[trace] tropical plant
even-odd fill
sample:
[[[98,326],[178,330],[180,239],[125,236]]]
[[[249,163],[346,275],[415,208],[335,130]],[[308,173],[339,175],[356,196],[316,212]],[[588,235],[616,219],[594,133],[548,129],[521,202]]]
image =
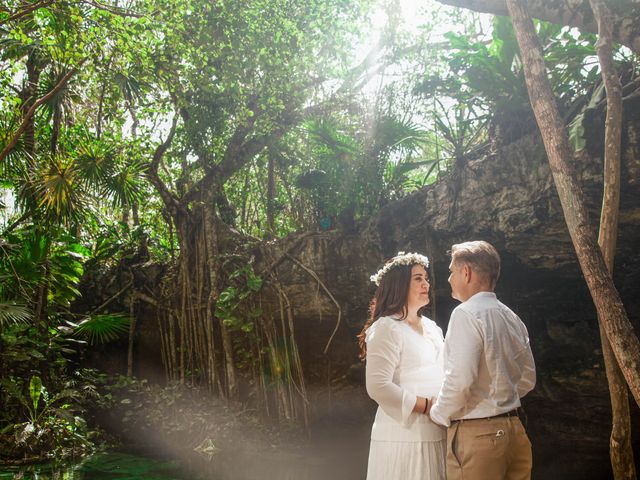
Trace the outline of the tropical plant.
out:
[[[280,404],[282,419],[296,410],[292,399],[305,389],[285,293],[277,291],[283,306],[282,319],[264,319],[257,304],[261,283],[247,258],[227,263],[229,252],[242,256],[251,237],[272,238],[303,230],[350,228],[388,202],[438,179],[445,172],[459,173],[464,160],[493,138],[524,130],[530,111],[519,55],[510,22],[497,17],[488,37],[461,13],[454,13],[457,32],[438,38],[438,12],[419,32],[404,33],[393,1],[384,3],[389,19],[376,46],[364,59],[353,58],[370,2],[333,0],[277,1],[134,0],[124,8],[116,2],[9,2],[0,11],[0,187],[11,191],[11,199],[2,202],[3,231],[0,246],[0,359],[3,375],[30,378],[36,373],[52,392],[61,390],[64,369],[76,348],[110,340],[135,329],[135,317],[104,311],[71,313],[84,273],[114,275],[154,260],[167,268],[161,285],[128,295],[132,311],[140,300],[157,306],[168,378],[205,385],[225,397],[241,391],[236,380],[251,371],[254,388],[262,388],[264,405],[272,395],[290,399]],[[585,92],[594,74],[592,37],[540,22],[536,24],[556,89],[568,103]],[[263,281],[277,290],[277,276],[266,274]]]
[[[261,289],[262,285],[262,279],[255,274],[251,265],[245,265],[233,271],[229,276],[229,282],[233,284],[228,286],[221,292],[216,305],[216,316],[220,318],[231,330],[240,330],[246,333],[251,332],[254,328],[254,321],[262,315],[262,310],[258,307],[240,310],[241,304],[249,297]]]
[[[84,246],[76,242],[73,237],[61,234],[59,241],[52,241],[51,232],[46,234],[37,227],[30,226],[6,235],[6,242],[0,258],[0,274],[5,280],[0,286],[0,298],[6,300],[23,301],[32,301],[37,290],[44,285],[47,287],[48,302],[61,307],[68,307],[70,303],[79,293],[76,287],[83,273],[82,263],[89,252]]]
[[[0,302],[0,332],[8,325],[14,323],[27,323],[32,317],[32,311],[25,305],[18,304],[14,302]]]
[[[20,379],[10,376],[0,380],[2,386],[6,393],[5,406],[16,402],[22,408],[24,421],[11,423],[0,432],[0,443],[3,447],[3,456],[10,458],[18,453],[31,460],[51,458],[86,453],[92,450],[93,445],[87,438],[86,424],[82,418],[77,416],[79,395],[74,389],[64,389],[51,396],[39,376],[33,375],[30,379],[26,387]],[[28,396],[23,393],[24,389],[28,389]]]
[[[80,321],[74,329],[74,335],[87,339],[90,344],[105,343],[116,339],[128,332],[130,323],[130,316],[123,314],[94,314]]]

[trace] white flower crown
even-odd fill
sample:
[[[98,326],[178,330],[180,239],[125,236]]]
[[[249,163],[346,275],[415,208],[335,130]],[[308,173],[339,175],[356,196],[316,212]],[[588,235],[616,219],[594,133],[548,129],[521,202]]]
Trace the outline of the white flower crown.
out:
[[[427,270],[429,266],[429,261],[426,256],[416,253],[411,253],[400,252],[388,262],[375,274],[370,276],[370,280],[378,286],[379,286],[382,278],[387,272],[396,266],[401,265],[409,265],[418,264],[424,266]]]

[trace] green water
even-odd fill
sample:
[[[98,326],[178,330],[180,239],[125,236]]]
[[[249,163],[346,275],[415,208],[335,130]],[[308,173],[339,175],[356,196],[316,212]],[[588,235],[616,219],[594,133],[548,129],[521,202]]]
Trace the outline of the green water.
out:
[[[192,480],[193,476],[182,472],[178,462],[155,459],[123,453],[110,452],[96,454],[77,463],[60,465],[50,464],[15,467],[0,466],[0,480],[105,480],[110,479],[133,480]]]

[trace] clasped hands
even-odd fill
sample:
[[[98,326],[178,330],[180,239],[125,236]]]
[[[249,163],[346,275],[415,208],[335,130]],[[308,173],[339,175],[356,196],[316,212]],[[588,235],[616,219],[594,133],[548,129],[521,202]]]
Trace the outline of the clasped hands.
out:
[[[413,411],[429,416],[430,411],[432,407],[436,400],[436,397],[429,398],[423,397],[417,397],[416,404]]]

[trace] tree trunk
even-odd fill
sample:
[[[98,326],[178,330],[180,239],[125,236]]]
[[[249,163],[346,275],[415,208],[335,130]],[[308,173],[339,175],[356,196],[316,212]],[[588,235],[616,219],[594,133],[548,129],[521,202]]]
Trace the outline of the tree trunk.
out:
[[[274,152],[268,151],[268,174],[267,197],[266,213],[267,215],[267,227],[270,234],[275,234],[275,220],[274,203],[276,194],[275,191],[275,167]]]
[[[220,322],[221,335],[224,353],[226,378],[227,384],[228,398],[232,399],[236,399],[238,395],[238,391],[234,361],[234,356],[231,336],[228,329],[223,322]]]
[[[134,339],[135,335],[136,323],[135,311],[134,307],[136,299],[135,294],[132,294],[130,298],[130,303],[129,307],[130,313],[130,321],[129,330],[128,345],[127,368],[127,377],[132,378],[133,376],[133,359]]]
[[[47,326],[48,308],[49,279],[50,273],[49,253],[50,245],[48,241],[45,252],[45,259],[42,264],[43,274],[39,284],[36,290],[36,294],[34,312],[34,320],[37,327],[41,330],[46,330]]]
[[[139,214],[139,206],[137,201],[134,201],[132,205],[131,205],[133,221],[133,225],[137,227],[138,226],[140,225]]]
[[[54,108],[53,117],[51,140],[50,146],[52,155],[56,155],[57,149],[58,141],[62,119],[62,115],[61,106],[57,103]]]
[[[609,274],[613,274],[614,261],[618,229],[620,190],[620,159],[622,116],[622,87],[613,62],[612,29],[612,21],[609,9],[602,0],[590,0],[598,25],[598,33],[597,50],[607,97],[607,111],[605,128],[604,189],[598,240]],[[632,480],[636,477],[631,438],[631,428],[627,386],[605,332],[602,319],[598,316],[603,356],[607,376],[612,407],[612,429],[610,439],[610,457],[615,480]]]
[[[210,386],[214,386],[215,374],[215,349],[213,327],[216,320],[215,313],[216,304],[220,293],[220,276],[221,268],[220,264],[219,231],[218,220],[215,207],[204,209],[205,221],[206,256],[203,260],[209,282],[209,290],[206,316],[208,341],[211,348],[209,360],[212,370],[212,376],[209,380]],[[229,398],[235,398],[237,394],[237,387],[233,348],[230,334],[222,319],[218,319],[224,359],[224,367],[226,383],[226,393]]]
[[[5,147],[0,153],[0,162],[4,159],[17,144],[22,135],[26,135],[25,140],[28,152],[32,152],[31,148],[35,145],[35,139],[31,137],[33,131],[35,110],[41,105],[46,102],[60,91],[77,71],[79,67],[74,67],[64,76],[52,90],[32,104],[24,114],[22,121],[20,125]]]
[[[30,52],[26,63],[27,71],[27,76],[25,85],[20,95],[22,103],[20,108],[23,118],[27,121],[24,132],[24,143],[27,151],[33,155],[35,151],[35,121],[33,116],[27,117],[28,112],[37,100],[37,89],[43,66],[39,55],[36,48]]]
[[[156,148],[147,176],[156,188],[163,201],[167,215],[175,227],[175,235],[179,244],[177,285],[167,287],[171,302],[176,304],[178,342],[174,341],[170,348],[179,353],[178,369],[181,383],[184,383],[189,372],[193,381],[204,382],[212,391],[220,381],[216,373],[217,368],[226,368],[228,383],[235,385],[235,371],[216,364],[216,339],[214,333],[214,322],[215,302],[219,294],[219,282],[217,277],[219,273],[215,197],[220,190],[211,185],[194,193],[191,199],[185,200],[184,196],[180,199],[163,183],[158,174],[161,159],[173,140],[179,115],[175,114],[173,120],[171,130],[166,140]],[[228,349],[223,343],[228,340],[222,339],[225,354]],[[226,394],[219,388],[219,394]]]
[[[571,162],[572,155],[565,126],[558,110],[545,67],[541,48],[531,18],[520,0],[507,0],[522,58],[529,95],[535,116],[541,132],[553,177],[560,199],[565,219],[578,259],[597,311],[622,371],[636,401],[640,406],[640,343],[630,323],[596,240],[594,229],[589,220],[583,193],[575,178]]]

